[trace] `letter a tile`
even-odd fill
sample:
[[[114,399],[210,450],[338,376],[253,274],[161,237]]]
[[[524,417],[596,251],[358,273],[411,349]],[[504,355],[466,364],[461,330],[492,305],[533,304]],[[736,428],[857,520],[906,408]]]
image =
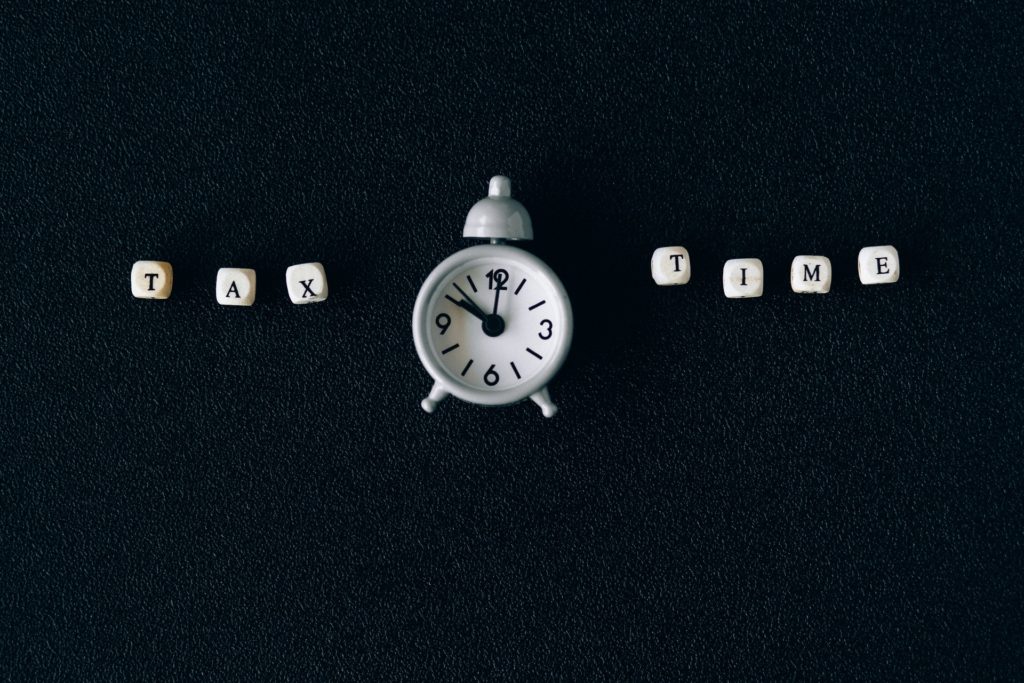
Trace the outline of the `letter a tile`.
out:
[[[230,306],[251,306],[255,300],[256,284],[256,270],[243,268],[222,268],[218,270],[216,284],[216,297],[219,304]]]

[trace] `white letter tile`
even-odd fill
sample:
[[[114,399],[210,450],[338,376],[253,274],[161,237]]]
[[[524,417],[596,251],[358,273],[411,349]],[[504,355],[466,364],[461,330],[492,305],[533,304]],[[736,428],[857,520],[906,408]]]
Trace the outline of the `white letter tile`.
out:
[[[292,303],[297,304],[303,304],[324,301],[328,295],[328,286],[323,265],[317,262],[292,265],[286,271],[286,282],[289,296]]]
[[[170,297],[173,283],[173,271],[170,263],[161,261],[138,261],[133,264],[131,275],[131,287],[133,296],[137,298],[150,299],[166,299]]]
[[[216,297],[219,304],[233,306],[251,306],[255,300],[256,284],[256,270],[243,268],[220,268],[217,273],[216,290]]]
[[[898,281],[900,273],[899,257],[896,248],[890,245],[866,247],[859,252],[858,261],[858,273],[862,284],[868,285],[873,284],[893,283]]]
[[[824,294],[829,292],[832,278],[830,259],[824,256],[801,255],[794,257],[791,268],[791,287],[794,292],[801,293],[811,293]]]
[[[682,245],[657,248],[652,255],[651,264],[651,273],[654,280],[660,286],[688,284],[691,274],[690,259],[687,251]]]
[[[760,297],[763,293],[763,263],[757,258],[744,258],[742,259],[732,259],[725,262],[723,269],[723,288],[727,298],[741,298]]]

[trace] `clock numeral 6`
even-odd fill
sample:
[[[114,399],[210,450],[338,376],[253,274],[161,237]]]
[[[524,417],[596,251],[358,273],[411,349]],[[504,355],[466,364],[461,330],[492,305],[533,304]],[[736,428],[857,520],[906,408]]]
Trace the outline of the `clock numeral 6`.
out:
[[[489,386],[495,386],[499,381],[499,377],[498,373],[494,370],[495,366],[493,363],[484,374],[483,378],[485,383]]]
[[[553,324],[551,320],[547,319],[543,319],[540,323],[541,326],[546,326],[545,332],[538,333],[538,337],[543,340],[551,339],[552,335],[552,330]]]
[[[446,333],[451,323],[451,319],[449,315],[445,313],[441,313],[435,318],[435,323],[441,330],[440,334],[443,335]]]

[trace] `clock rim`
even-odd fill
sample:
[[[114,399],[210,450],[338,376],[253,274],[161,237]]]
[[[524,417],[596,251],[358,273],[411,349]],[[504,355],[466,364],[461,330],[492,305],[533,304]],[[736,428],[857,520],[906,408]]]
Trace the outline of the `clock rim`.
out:
[[[491,244],[468,247],[452,254],[436,266],[427,277],[420,289],[415,303],[412,320],[414,344],[421,363],[433,379],[442,385],[448,393],[467,402],[488,406],[502,406],[518,402],[543,389],[554,377],[561,368],[568,354],[573,334],[573,318],[571,304],[563,284],[552,268],[537,256],[520,248],[503,244]],[[522,262],[544,274],[550,281],[557,295],[555,303],[565,323],[561,339],[550,362],[537,375],[521,385],[507,389],[495,391],[471,388],[456,382],[447,372],[437,358],[430,352],[429,335],[429,313],[427,305],[434,291],[449,273],[471,261],[487,257],[502,258]]]

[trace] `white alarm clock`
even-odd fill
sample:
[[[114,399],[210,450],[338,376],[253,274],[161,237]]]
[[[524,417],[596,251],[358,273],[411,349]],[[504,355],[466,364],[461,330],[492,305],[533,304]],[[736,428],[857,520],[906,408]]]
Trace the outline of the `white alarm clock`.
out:
[[[497,175],[490,180],[488,197],[474,204],[467,217],[463,237],[489,239],[491,244],[469,247],[445,259],[430,273],[420,290],[415,303],[412,322],[415,347],[423,365],[434,380],[433,388],[420,405],[428,412],[433,412],[439,402],[450,395],[472,403],[489,406],[509,405],[529,397],[541,407],[544,417],[552,417],[557,410],[546,388],[567,357],[572,338],[573,318],[569,299],[559,278],[541,259],[521,249],[507,245],[505,241],[533,239],[532,220],[523,205],[511,198],[510,179]]]

